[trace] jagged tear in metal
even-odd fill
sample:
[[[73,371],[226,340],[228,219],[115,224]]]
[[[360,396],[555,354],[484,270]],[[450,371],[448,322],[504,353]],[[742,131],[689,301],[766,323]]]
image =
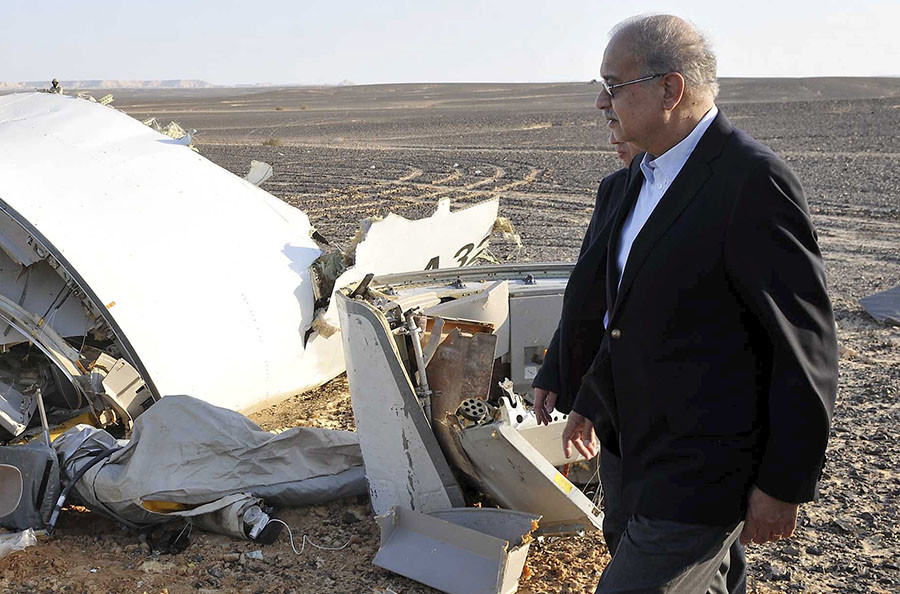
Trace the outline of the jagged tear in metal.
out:
[[[244,178],[253,185],[258,186],[272,177],[274,173],[273,167],[267,163],[255,160],[252,160],[250,166],[250,170]]]

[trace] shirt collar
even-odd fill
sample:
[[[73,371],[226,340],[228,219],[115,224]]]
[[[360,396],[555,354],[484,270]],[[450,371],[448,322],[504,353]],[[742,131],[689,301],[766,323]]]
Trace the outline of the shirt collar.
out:
[[[690,133],[680,142],[658,157],[653,158],[649,153],[645,153],[640,166],[645,178],[652,184],[655,180],[658,175],[664,184],[671,183],[683,167],[704,134],[718,113],[718,107],[714,106],[705,114]]]

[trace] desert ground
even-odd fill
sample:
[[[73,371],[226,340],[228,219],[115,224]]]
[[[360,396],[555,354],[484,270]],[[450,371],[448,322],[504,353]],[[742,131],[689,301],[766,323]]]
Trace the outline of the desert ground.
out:
[[[241,176],[254,158],[274,165],[275,176],[262,187],[307,214],[322,234],[341,245],[350,242],[361,218],[393,212],[414,219],[431,213],[439,197],[449,196],[457,206],[499,195],[501,215],[510,219],[521,236],[522,248],[499,238],[491,244],[497,261],[574,260],[590,215],[598,180],[620,166],[606,141],[608,133],[592,103],[599,87],[585,83],[558,84],[382,85],[357,87],[114,91],[117,107],[139,119],[154,117],[199,130],[193,141],[203,156]],[[900,584],[900,328],[877,324],[860,306],[859,298],[900,284],[900,79],[723,79],[719,107],[736,124],[783,156],[802,180],[826,262],[841,351],[839,392],[820,500],[803,506],[794,538],[749,549],[751,592],[899,592]],[[371,592],[422,593],[434,591],[371,565],[379,540],[366,498],[282,511],[280,515],[293,529],[298,550],[304,535],[329,551],[308,545],[296,556],[285,533],[269,547],[194,531],[186,550],[168,553],[165,534],[140,535],[75,505],[65,509],[52,540],[0,560],[0,592],[227,592],[266,593]],[[608,557],[599,534],[545,540],[533,543],[520,593],[591,592]],[[300,425],[353,428],[346,378],[338,378],[321,389],[294,397],[251,417],[267,429]],[[260,548],[262,560],[247,556]]]

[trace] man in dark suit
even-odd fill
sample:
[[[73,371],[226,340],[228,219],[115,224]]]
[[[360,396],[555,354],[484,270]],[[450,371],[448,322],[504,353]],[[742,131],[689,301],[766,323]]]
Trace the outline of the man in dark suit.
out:
[[[620,198],[607,201],[594,218],[600,227],[583,258],[594,264],[570,278],[559,329],[545,360],[559,360],[555,371],[541,372],[533,384],[544,392],[540,409],[554,390],[558,409],[572,408],[563,438],[565,451],[574,447],[589,457],[597,452],[597,440],[621,460],[621,494],[630,518],[596,592],[725,592],[729,553],[734,541],[765,543],[792,535],[799,504],[813,499],[823,463],[836,391],[837,361],[834,321],[826,291],[824,269],[802,188],[788,166],[768,149],[732,126],[716,107],[715,58],[702,36],[687,22],[669,15],[632,18],[614,29],[601,66],[604,90],[596,100],[616,138],[646,151],[631,162]]]

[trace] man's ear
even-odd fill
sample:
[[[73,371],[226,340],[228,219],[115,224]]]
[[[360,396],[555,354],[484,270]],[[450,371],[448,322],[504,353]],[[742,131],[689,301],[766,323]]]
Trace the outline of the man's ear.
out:
[[[669,72],[662,79],[664,91],[663,98],[663,108],[667,111],[672,111],[678,106],[684,97],[685,83],[683,75],[677,72]]]

